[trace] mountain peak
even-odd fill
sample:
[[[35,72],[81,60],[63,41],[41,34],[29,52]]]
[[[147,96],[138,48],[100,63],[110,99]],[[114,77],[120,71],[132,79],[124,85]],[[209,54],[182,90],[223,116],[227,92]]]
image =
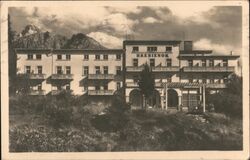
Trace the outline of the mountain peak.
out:
[[[32,24],[30,24],[26,26],[22,32],[21,31],[22,36],[25,36],[37,33],[41,32],[40,31],[40,29],[36,26]]]

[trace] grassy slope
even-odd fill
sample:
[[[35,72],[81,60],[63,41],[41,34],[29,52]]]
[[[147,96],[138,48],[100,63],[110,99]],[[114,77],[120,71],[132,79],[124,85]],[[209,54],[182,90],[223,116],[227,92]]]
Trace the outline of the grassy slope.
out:
[[[60,151],[143,151],[153,151],[176,150],[238,150],[242,149],[242,121],[238,119],[231,119],[222,114],[212,113],[205,115],[205,122],[200,122],[204,120],[199,117],[182,113],[169,113],[158,111],[149,110],[147,111],[134,111],[129,113],[128,116],[129,120],[124,126],[117,131],[108,131],[98,130],[93,123],[100,123],[91,121],[92,114],[78,115],[81,118],[77,120],[78,124],[74,122],[70,125],[66,125],[60,128],[56,128],[50,125],[50,122],[40,114],[32,115],[28,114],[22,115],[15,114],[10,116],[10,151]],[[106,123],[100,124],[105,125]]]

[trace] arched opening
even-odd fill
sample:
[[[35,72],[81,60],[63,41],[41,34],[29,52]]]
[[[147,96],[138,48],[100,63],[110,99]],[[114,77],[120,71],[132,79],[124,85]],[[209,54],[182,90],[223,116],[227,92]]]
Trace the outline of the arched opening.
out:
[[[152,95],[149,99],[149,106],[156,108],[160,108],[161,106],[160,99],[161,101],[160,97],[161,99],[159,91],[155,90],[154,90]]]
[[[133,107],[141,107],[142,105],[142,96],[141,92],[137,89],[135,89],[131,91],[129,95],[129,101]]]
[[[173,89],[168,89],[167,93],[168,93],[167,97],[169,97],[167,99],[168,107],[176,107],[177,109],[178,105],[178,93]]]

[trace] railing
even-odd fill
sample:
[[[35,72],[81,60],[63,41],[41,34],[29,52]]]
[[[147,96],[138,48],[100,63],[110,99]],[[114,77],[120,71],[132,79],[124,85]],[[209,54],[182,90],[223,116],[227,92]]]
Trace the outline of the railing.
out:
[[[180,68],[177,66],[173,66],[169,67],[165,66],[154,66],[156,67],[151,67],[153,72],[178,72]],[[143,66],[137,66],[139,67],[133,66],[129,66],[127,67],[126,68],[127,72],[139,72],[143,70]]]
[[[126,69],[127,72],[139,72],[143,70],[143,66],[127,66]]]
[[[114,79],[114,74],[88,74],[88,79]]]
[[[30,90],[29,93],[29,95],[45,95],[45,90]]]
[[[70,90],[60,89],[58,90],[53,90],[51,91],[51,95],[57,95],[63,92],[69,92],[69,93],[73,91],[74,90]]]
[[[51,77],[51,79],[57,79],[61,80],[62,79],[67,79],[72,80],[73,78],[73,74],[52,74]]]
[[[197,67],[199,66],[195,67],[196,66],[192,67],[183,67],[183,71],[186,72],[234,72],[234,67],[230,66],[231,67],[220,67],[216,66],[212,67]]]
[[[137,82],[126,82],[126,86],[129,87],[138,87],[139,86]],[[155,82],[155,87],[162,87],[162,82]]]
[[[23,73],[25,74],[21,74],[27,76],[27,78],[32,79],[46,79],[46,74],[32,73]]]
[[[210,84],[206,84],[206,88],[226,88],[226,84],[222,83],[218,84],[220,83],[208,83]]]
[[[179,67],[177,66],[173,66],[169,67],[165,66],[155,66],[157,67],[152,67],[152,71],[155,72],[178,72],[179,71]]]
[[[88,90],[88,95],[113,95],[113,92],[115,91],[111,90]]]

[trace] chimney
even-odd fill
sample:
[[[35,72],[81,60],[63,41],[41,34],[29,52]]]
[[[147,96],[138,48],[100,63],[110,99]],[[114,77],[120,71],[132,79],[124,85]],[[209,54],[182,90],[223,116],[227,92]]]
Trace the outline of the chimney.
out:
[[[193,47],[193,42],[191,41],[184,41],[184,51],[192,51]]]
[[[233,55],[233,51],[231,51],[230,54]]]

